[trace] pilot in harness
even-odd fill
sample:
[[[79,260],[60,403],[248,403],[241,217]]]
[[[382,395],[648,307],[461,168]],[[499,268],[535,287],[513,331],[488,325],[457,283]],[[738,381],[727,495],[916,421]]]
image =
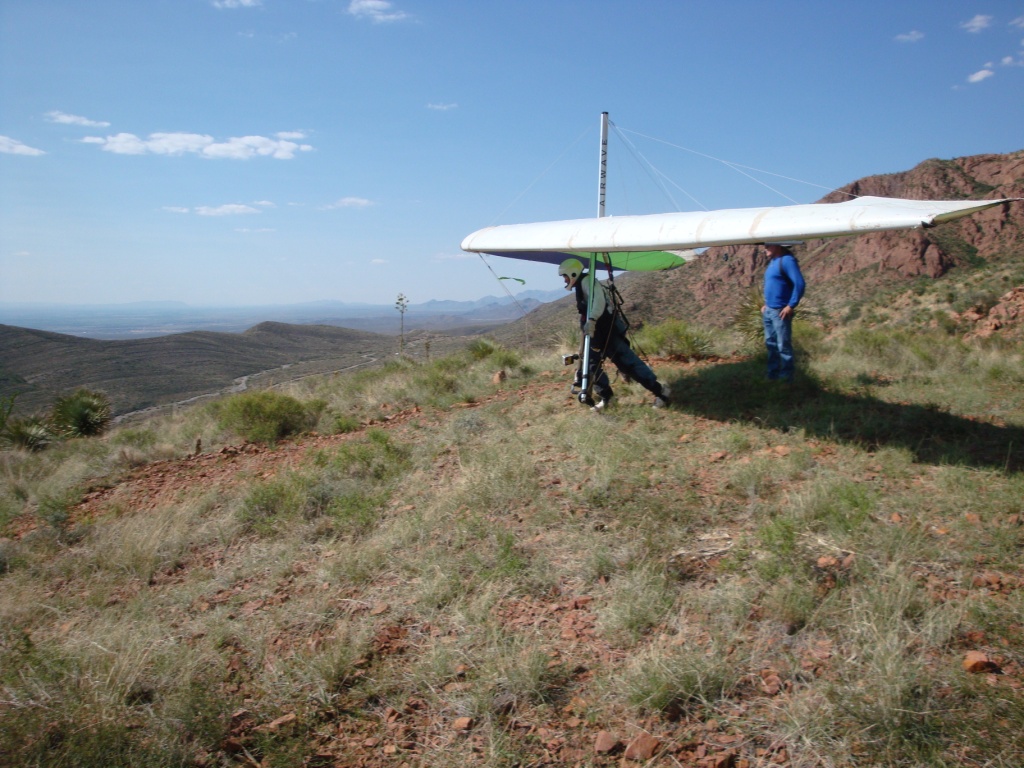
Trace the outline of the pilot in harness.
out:
[[[592,302],[589,295],[589,282],[583,262],[571,257],[560,264],[558,271],[565,281],[566,290],[574,290],[583,334],[591,338],[591,347],[589,376],[585,377],[592,392],[581,393],[580,399],[598,412],[607,408],[614,394],[607,374],[602,368],[604,359],[610,360],[625,379],[636,381],[655,396],[654,408],[664,408],[670,404],[670,389],[659,382],[653,371],[633,350],[627,338],[629,325],[622,310],[622,299],[611,277],[606,284],[593,280],[595,290]],[[568,355],[565,359],[566,364],[579,360],[574,385],[574,393],[578,392],[582,379],[582,355]]]

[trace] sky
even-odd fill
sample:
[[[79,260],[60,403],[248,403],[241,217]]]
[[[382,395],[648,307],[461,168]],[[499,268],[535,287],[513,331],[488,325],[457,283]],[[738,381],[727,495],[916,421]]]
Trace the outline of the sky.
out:
[[[174,301],[200,306],[287,304],[328,300],[392,305],[400,292],[412,305],[434,299],[472,300],[514,289],[550,290],[561,285],[551,266],[463,253],[463,237],[488,225],[597,216],[600,114],[610,115],[606,213],[614,215],[816,202],[830,190],[868,175],[904,171],[924,160],[1024,150],[1024,0],[864,0],[844,4],[805,0],[93,0],[0,0],[0,302],[87,304]]]

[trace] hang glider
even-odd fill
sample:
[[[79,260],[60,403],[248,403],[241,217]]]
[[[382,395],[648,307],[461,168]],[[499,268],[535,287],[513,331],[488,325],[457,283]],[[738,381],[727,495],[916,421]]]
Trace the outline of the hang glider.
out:
[[[1011,198],[990,200],[926,201],[864,196],[846,202],[630,216],[616,216],[488,227],[468,235],[460,246],[465,251],[556,264],[570,257],[592,259],[618,270],[654,271],[674,268],[695,257],[697,248],[855,235],[888,230],[927,228],[1015,200]]]

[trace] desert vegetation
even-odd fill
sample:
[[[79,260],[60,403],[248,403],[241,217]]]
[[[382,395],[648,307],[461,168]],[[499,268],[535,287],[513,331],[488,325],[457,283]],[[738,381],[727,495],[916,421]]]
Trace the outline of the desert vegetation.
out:
[[[710,766],[1019,766],[1024,760],[1024,567],[1024,358],[1019,347],[994,339],[970,339],[939,324],[884,321],[926,294],[912,290],[861,306],[861,318],[837,324],[811,314],[797,327],[802,369],[793,387],[768,386],[752,334],[674,322],[644,328],[640,341],[675,394],[672,409],[656,412],[640,387],[618,380],[619,404],[607,415],[590,414],[569,396],[570,371],[558,359],[578,343],[571,331],[526,350],[483,339],[430,361],[397,360],[373,369],[310,378],[114,427],[98,438],[61,440],[42,452],[8,447],[0,456],[0,763],[21,766],[695,765]]]
[[[56,442],[68,439],[96,437],[106,432],[112,421],[110,400],[104,393],[81,388],[73,392],[57,397],[48,411],[20,417],[11,416],[17,395],[9,396],[0,401],[0,446],[8,446],[34,452],[43,450]]]

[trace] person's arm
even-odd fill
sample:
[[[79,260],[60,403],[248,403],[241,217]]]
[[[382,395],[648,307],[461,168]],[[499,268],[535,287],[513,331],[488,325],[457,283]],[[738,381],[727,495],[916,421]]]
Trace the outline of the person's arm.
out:
[[[595,294],[593,300],[590,304],[588,319],[595,320],[601,317],[605,311],[607,304],[604,286],[595,279],[594,288],[595,286]],[[586,294],[586,284],[584,290]]]
[[[787,303],[790,308],[795,309],[804,295],[806,284],[799,267],[798,263],[794,257],[787,255],[783,257],[781,266],[784,273],[792,284],[793,288]]]

